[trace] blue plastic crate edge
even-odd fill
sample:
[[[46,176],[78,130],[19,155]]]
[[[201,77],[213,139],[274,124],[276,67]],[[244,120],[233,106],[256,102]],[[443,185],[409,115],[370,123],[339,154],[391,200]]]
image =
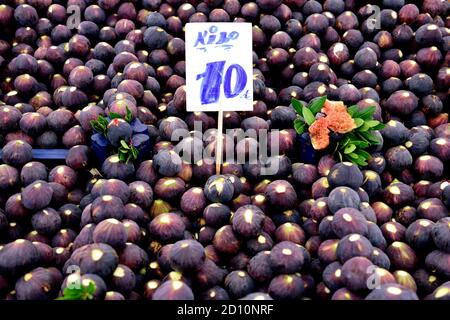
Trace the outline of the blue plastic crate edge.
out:
[[[48,160],[65,160],[66,157],[68,153],[69,149],[33,149],[32,151],[33,155],[33,159]],[[0,149],[0,159],[2,159],[2,149]]]

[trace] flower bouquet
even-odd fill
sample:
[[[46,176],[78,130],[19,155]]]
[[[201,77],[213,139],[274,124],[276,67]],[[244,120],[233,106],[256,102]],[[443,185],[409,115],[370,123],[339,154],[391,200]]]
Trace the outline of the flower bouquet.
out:
[[[91,120],[91,125],[95,132],[91,137],[92,149],[101,162],[112,154],[117,154],[121,162],[127,163],[130,161],[141,161],[151,150],[150,139],[147,126],[141,123],[139,119],[133,119],[131,112],[127,107],[127,113],[124,118],[119,114],[110,112],[108,117],[99,116],[96,120]]]
[[[303,106],[301,102],[296,99],[292,99],[291,103],[298,115],[294,122],[294,127],[300,138],[301,143],[300,150],[301,160],[305,162],[310,162],[316,160],[304,153],[309,151],[316,158],[318,152],[328,151],[335,156],[341,161],[349,161],[354,163],[361,167],[366,166],[367,162],[371,155],[367,151],[370,147],[382,143],[374,132],[385,127],[381,122],[373,119],[373,115],[376,110],[374,106],[361,109],[356,104],[348,108],[340,101],[328,101],[326,96],[314,99],[308,106]]]

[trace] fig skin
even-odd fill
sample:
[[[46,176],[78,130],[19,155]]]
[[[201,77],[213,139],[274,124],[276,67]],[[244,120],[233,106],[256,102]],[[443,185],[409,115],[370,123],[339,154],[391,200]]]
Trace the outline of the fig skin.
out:
[[[345,262],[342,267],[342,275],[344,286],[352,291],[367,290],[367,281],[369,276],[368,269],[373,266],[372,262],[368,259],[364,257],[353,257]]]
[[[58,270],[54,269],[58,274],[60,278],[56,280],[50,269],[39,267],[26,274],[17,281],[15,287],[16,295],[18,300],[47,300],[54,299],[59,291],[62,281],[62,276]]]
[[[178,280],[170,280],[165,282],[159,286],[153,294],[152,300],[194,300],[194,295],[191,288],[183,282]]]
[[[299,298],[303,296],[305,284],[301,277],[295,274],[291,275],[288,274],[284,275],[279,275],[273,278],[269,285],[268,291],[270,296],[275,299],[286,300]]]
[[[347,187],[338,187],[333,189],[328,196],[328,201],[327,201],[329,209],[332,213],[336,213],[339,209],[347,207],[358,208],[361,201],[359,195],[354,190]]]
[[[203,263],[205,259],[205,255],[203,246],[199,242],[192,240],[182,240],[175,243],[170,249],[169,254],[169,258],[172,268],[181,272],[185,272],[194,271],[199,269]]]
[[[39,210],[44,208],[48,206],[52,200],[53,190],[46,181],[38,180],[29,185],[22,191],[21,195],[22,203],[24,207],[30,210]]]
[[[330,171],[328,175],[328,181],[332,189],[339,186],[346,186],[352,188],[356,190],[363,184],[363,176],[360,170],[355,164],[347,162],[342,162],[344,163],[339,163],[333,166]]]
[[[39,261],[39,251],[30,241],[22,239],[18,239],[5,245],[0,251],[0,270],[5,274],[9,274],[13,276],[18,276],[36,267]]]
[[[0,24],[8,36],[0,42],[0,140],[4,164],[0,164],[0,297],[8,299],[55,299],[69,283],[61,273],[74,263],[83,269],[82,279],[96,284],[95,300],[149,299],[342,299],[448,299],[450,187],[448,183],[449,138],[448,106],[450,32],[446,6],[439,0],[425,0],[418,5],[399,0],[379,0],[381,29],[371,28],[372,6],[353,0],[260,0],[240,3],[236,0],[176,1],[149,0],[122,2],[118,0],[68,1],[81,7],[85,19],[76,30],[69,30],[64,1],[38,0],[10,0],[0,7]],[[203,129],[217,128],[217,119],[211,112],[186,112],[186,68],[183,27],[187,22],[227,22],[252,22],[254,109],[248,112],[225,111],[225,129],[276,129],[280,131],[280,155],[271,154],[257,164],[223,163],[221,174],[215,176],[214,165],[205,161],[186,163],[176,151],[177,143],[170,140],[178,128],[195,137],[194,121],[200,121]],[[329,152],[319,153],[317,164],[307,164],[297,157],[296,134],[292,124],[297,115],[290,99],[300,99],[304,105],[320,95],[362,109],[375,105],[374,119],[387,124],[377,135],[382,143],[367,151],[372,155],[366,168],[338,161]],[[90,151],[91,121],[114,112],[124,117],[128,106],[133,121],[142,123],[140,129],[124,120],[108,119],[110,126],[106,139],[117,148],[121,140],[130,141],[138,129],[150,136],[152,150],[134,163],[122,164],[114,153],[101,164]],[[70,148],[64,163],[37,162],[35,148]],[[368,291],[366,267],[374,267],[382,281],[380,289]],[[263,175],[261,167],[277,163],[280,169],[272,176]],[[248,154],[248,146],[258,142],[248,137],[236,149]],[[200,145],[214,152],[214,132]],[[269,147],[276,143],[273,131],[267,142]],[[92,176],[96,167],[103,177]]]
[[[124,247],[127,239],[127,233],[124,225],[119,221],[115,219],[111,218],[101,221],[95,228],[92,237],[94,243],[105,243],[110,245],[114,248],[120,249],[120,248]]]
[[[5,164],[1,164],[0,167],[0,189],[2,190],[6,190],[13,189],[19,182],[19,171],[15,168],[12,166]]]
[[[102,243],[92,243],[79,248],[74,251],[71,256],[64,265],[63,271],[66,271],[70,265],[79,265],[81,273],[92,273],[104,278],[106,278],[113,274],[114,271],[117,267],[119,258],[115,250],[109,245]]]
[[[250,205],[246,205],[239,208],[234,214],[231,220],[233,228],[236,234],[244,238],[251,238],[256,236],[262,231],[264,214],[258,207]]]
[[[226,288],[229,293],[231,298],[238,299],[254,291],[255,287],[254,280],[250,277],[246,271],[238,270],[230,272],[225,278],[224,281],[225,290]]]
[[[27,143],[21,140],[16,140],[8,143],[3,147],[2,155],[4,163],[17,167],[22,167],[26,163],[32,160],[33,156],[32,151],[32,147]]]
[[[448,218],[443,218],[436,222],[433,226],[431,232],[432,237],[434,242],[439,249],[445,252],[450,253],[450,243],[449,239],[450,239],[449,235],[450,229],[450,218],[446,217]]]
[[[270,256],[270,263],[274,271],[278,273],[291,273],[301,269],[306,262],[310,259],[309,254],[303,247],[292,242],[288,241],[283,241],[274,246],[271,251]]]

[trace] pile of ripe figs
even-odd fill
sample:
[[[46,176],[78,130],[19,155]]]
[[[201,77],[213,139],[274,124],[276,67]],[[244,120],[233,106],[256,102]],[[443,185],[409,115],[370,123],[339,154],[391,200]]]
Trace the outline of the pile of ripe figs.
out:
[[[376,1],[338,0],[245,0],[2,0],[0,12],[0,298],[11,300],[45,300],[60,297],[68,285],[95,283],[95,300],[222,299],[450,299],[450,125],[448,121],[450,77],[450,2],[441,0],[390,0]],[[216,113],[186,112],[184,24],[191,22],[249,22],[253,23],[254,107],[252,112],[224,112],[225,129],[279,130],[279,135],[270,135],[267,143],[279,142],[279,153],[258,164],[225,162],[217,176],[214,163],[201,160],[191,163],[177,153],[177,147],[196,149],[199,143],[214,154],[215,133],[197,141],[193,123],[200,121],[203,130],[216,128]],[[372,150],[368,167],[361,168],[325,155],[316,163],[300,163],[293,121],[297,115],[290,104],[293,97],[306,103],[323,95],[363,108],[376,106],[375,118],[387,124],[381,132],[383,143]],[[137,119],[146,126],[152,147],[139,161],[124,163],[113,153],[101,163],[91,148],[92,121],[111,112]],[[62,149],[69,149],[64,163],[33,159],[34,149]],[[236,154],[246,154],[257,141],[249,136],[235,146]],[[171,141],[172,133],[181,128],[193,135],[180,141]],[[267,175],[265,167],[276,162],[279,170]]]

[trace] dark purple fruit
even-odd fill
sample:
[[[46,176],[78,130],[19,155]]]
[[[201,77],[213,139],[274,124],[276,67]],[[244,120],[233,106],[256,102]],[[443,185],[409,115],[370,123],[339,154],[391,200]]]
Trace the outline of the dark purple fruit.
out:
[[[46,235],[52,235],[56,233],[60,229],[62,220],[57,211],[51,208],[46,208],[35,213],[31,219],[31,223],[33,227],[39,234]]]
[[[432,231],[434,223],[430,220],[426,219],[418,219],[410,224],[406,230],[405,235],[405,239],[408,244],[412,247],[418,251],[423,251],[432,247]]]
[[[355,234],[350,234],[344,237],[340,240],[336,249],[336,253],[339,260],[343,263],[353,257],[359,256],[364,257],[370,258],[372,254],[373,248],[369,240],[363,236],[353,233]]]
[[[29,241],[23,239],[19,239],[7,244],[0,249],[0,269],[3,274],[17,275],[18,276],[34,268],[37,264],[39,260],[39,252],[37,248]]]
[[[79,265],[81,273],[92,273],[105,278],[113,274],[114,271],[117,267],[119,258],[115,250],[109,245],[101,243],[93,243],[74,250],[70,258],[66,263],[63,269],[64,271],[71,265]]]
[[[285,209],[289,209],[294,207],[297,201],[297,195],[294,189],[290,183],[284,180],[276,180],[268,185],[265,191],[265,195],[268,201],[271,206],[280,208]]]
[[[120,249],[124,246],[127,239],[127,234],[125,226],[119,221],[113,218],[109,218],[100,222],[95,228],[93,234],[93,241],[96,243],[104,243],[108,244],[114,248]]]
[[[333,189],[330,193],[328,197],[328,206],[331,212],[334,213],[338,211],[339,209],[347,207],[358,208],[361,201],[359,195],[353,190],[347,187],[340,187]]]
[[[60,184],[69,189],[70,189],[74,188],[77,181],[77,174],[73,169],[69,167],[64,165],[54,167],[50,172],[49,175],[49,182],[52,182]]]
[[[16,140],[8,143],[3,147],[2,154],[3,161],[7,164],[14,166],[21,167],[26,163],[32,160],[33,156],[32,151],[32,147],[27,143],[21,140]]]
[[[286,274],[284,275],[279,275],[272,279],[269,285],[268,291],[270,295],[273,299],[285,300],[296,299],[301,298],[304,292],[305,288],[305,283],[299,275],[295,274]]]
[[[229,202],[232,198],[234,194],[234,188],[233,184],[229,178],[225,176],[211,176],[207,181],[204,188],[204,193],[207,199],[212,202],[217,202],[224,203]]]
[[[209,205],[204,209],[203,214],[203,218],[205,219],[205,223],[210,226],[213,227],[218,228],[228,223],[230,220],[231,215],[230,208],[225,205],[218,203],[214,203]]]
[[[197,216],[201,214],[206,205],[206,200],[203,189],[197,187],[193,187],[186,191],[181,198],[180,203],[180,207],[183,212],[187,215],[192,217],[193,216]]]
[[[255,285],[254,281],[249,275],[246,271],[238,270],[233,271],[226,276],[224,281],[224,285],[230,295],[231,298],[237,299],[241,298],[254,291]]]
[[[364,257],[353,257],[345,262],[342,267],[341,272],[343,282],[347,288],[353,291],[366,290],[367,288],[368,279],[370,274],[370,268],[374,266],[371,261]]]
[[[8,191],[9,190],[14,188],[19,182],[19,173],[17,169],[9,165],[5,164],[1,164],[0,167],[0,190]]]
[[[420,202],[417,208],[417,212],[418,216],[422,218],[432,220],[430,221],[436,222],[439,220],[448,216],[448,210],[440,199],[436,198],[431,198]]]
[[[26,274],[17,281],[15,286],[16,296],[18,300],[47,300],[54,299],[58,291],[59,291],[62,280],[61,274],[57,271],[59,277],[54,276],[51,270],[39,267]]]
[[[168,243],[179,240],[183,238],[186,227],[181,217],[174,213],[163,213],[154,218],[149,225],[149,231],[152,236],[155,237],[164,243]]]
[[[239,208],[233,215],[231,221],[233,228],[234,232],[238,235],[244,238],[250,238],[254,237],[260,233],[263,225],[264,214],[258,207],[250,205],[246,205]]]
[[[181,272],[186,272],[198,270],[202,265],[205,259],[205,254],[203,246],[197,241],[193,240],[182,240],[177,242],[172,246],[170,248],[169,254],[169,258],[170,264],[174,270]]]
[[[414,163],[414,169],[421,179],[435,181],[442,177],[443,171],[444,169],[442,161],[437,157],[426,155],[418,157]]]
[[[194,300],[194,295],[190,287],[185,283],[181,281],[177,280],[170,280],[163,283],[157,288],[153,294],[152,299],[155,300]]]
[[[368,231],[367,226],[367,221],[365,217],[361,213],[359,210],[352,208],[343,208],[335,212],[331,225],[334,233],[340,238],[350,234],[354,233],[362,235],[367,235]]]
[[[124,163],[126,162],[121,162],[118,155],[112,155],[105,160],[102,165],[101,170],[105,177],[109,179],[117,179],[126,181],[134,174],[135,170],[134,166],[132,162]]]
[[[446,278],[448,278],[450,274],[450,266],[449,259],[450,255],[447,253],[442,251],[436,250],[428,254],[425,259],[425,264],[429,270],[435,270],[438,274],[443,276]]]
[[[418,263],[418,259],[413,249],[404,242],[395,241],[386,249],[386,253],[391,261],[393,267],[400,270],[414,270]]]
[[[235,254],[239,251],[241,244],[241,240],[238,239],[233,231],[232,227],[230,225],[226,225],[219,229],[217,231],[214,237],[213,242],[214,247],[218,252],[229,255]]]
[[[433,241],[439,249],[445,252],[450,252],[450,239],[449,235],[450,229],[450,218],[446,217],[448,218],[443,218],[436,222],[432,227],[431,233]]]
[[[21,196],[22,203],[25,208],[29,209],[34,211],[42,209],[48,206],[52,200],[53,190],[47,182],[41,180],[37,180],[29,185],[22,191]]]
[[[171,150],[161,150],[154,156],[153,161],[153,165],[157,172],[165,176],[173,176],[180,172],[182,168],[182,162],[180,157],[175,151]]]
[[[366,298],[366,300],[419,300],[416,293],[412,290],[399,284],[384,284],[379,288],[372,291]]]
[[[115,196],[109,195],[105,195],[98,197],[92,202],[92,206],[90,210],[90,214],[94,222],[97,223],[109,218],[113,218],[118,220],[122,218],[125,210],[124,209],[123,203],[121,199]]]
[[[289,241],[284,241],[275,245],[272,249],[270,255],[270,263],[274,271],[278,273],[292,273],[297,271],[301,269],[306,262],[307,264],[310,258],[308,253],[303,247],[299,245]]]
[[[385,189],[384,194],[384,198],[387,204],[391,206],[400,207],[410,204],[414,201],[414,190],[410,186],[400,182],[396,182],[391,184]]]

